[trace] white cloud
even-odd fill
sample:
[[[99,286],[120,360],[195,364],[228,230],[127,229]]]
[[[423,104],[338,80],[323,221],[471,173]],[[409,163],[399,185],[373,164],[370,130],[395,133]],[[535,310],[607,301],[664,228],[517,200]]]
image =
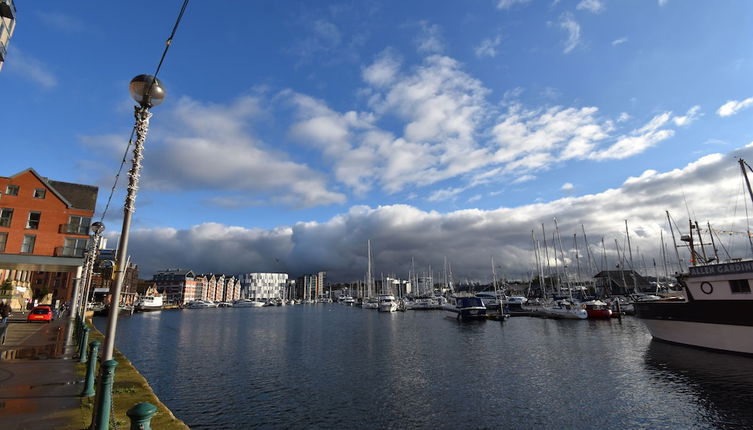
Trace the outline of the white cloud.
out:
[[[252,135],[249,125],[251,121],[264,116],[258,98],[246,96],[238,99],[229,104],[204,104],[186,97],[180,98],[170,111],[160,112],[160,125],[149,134],[153,146],[145,160],[143,187],[164,190],[186,190],[209,189],[225,192],[246,193],[249,201],[262,199],[273,203],[305,207],[345,202],[345,195],[328,190],[325,176],[305,165],[291,161],[285,154],[271,150]]]
[[[607,248],[607,266],[613,266],[617,260],[613,239],[623,240],[626,219],[633,234],[631,240],[634,251],[638,249],[648,260],[653,257],[661,258],[659,237],[662,230],[667,241],[669,234],[666,227],[665,209],[677,220],[685,216],[687,203],[698,220],[710,220],[712,225],[735,231],[746,231],[745,221],[734,205],[741,203],[732,197],[739,193],[739,172],[735,157],[753,158],[753,147],[747,147],[726,155],[714,154],[706,156],[682,168],[664,172],[649,170],[635,177],[627,178],[621,186],[592,194],[515,207],[502,207],[492,210],[469,209],[450,212],[425,211],[406,205],[370,207],[356,206],[323,222],[304,222],[269,230],[252,229],[208,223],[181,230],[169,228],[132,229],[129,250],[145,275],[167,267],[184,267],[200,272],[244,273],[254,271],[283,271],[295,276],[325,269],[333,282],[361,279],[366,269],[366,240],[371,240],[376,270],[407,276],[413,256],[417,265],[441,264],[445,255],[452,264],[455,278],[488,280],[488,255],[505,255],[499,259],[503,271],[513,278],[524,277],[535,264],[531,246],[531,230],[540,241],[541,223],[553,228],[552,219],[556,217],[563,238],[577,234],[581,256],[584,252],[581,224],[587,231],[592,249],[601,251],[600,239],[604,237]],[[732,257],[747,257],[750,251],[743,235],[739,244],[730,237],[722,238]],[[564,241],[566,259],[572,259],[575,253],[570,241]],[[604,268],[600,257],[596,267],[587,268],[587,277]],[[673,258],[670,273],[678,270]],[[687,261],[687,253],[683,248],[681,257]],[[108,236],[114,241],[117,234]]]
[[[717,110],[717,114],[721,117],[725,117],[730,116],[736,114],[740,111],[745,109],[753,105],[753,97],[750,97],[741,101],[737,101],[733,100],[728,101],[724,104]]]
[[[7,72],[32,82],[46,89],[51,89],[57,86],[58,81],[56,77],[51,71],[49,66],[40,60],[11,45],[6,59],[4,65]]]
[[[585,10],[594,13],[600,13],[606,8],[601,0],[581,0],[576,7],[576,9],[581,10]]]
[[[661,6],[666,6],[664,5],[668,4],[669,0],[658,0],[658,5]]]
[[[497,8],[502,9],[508,9],[517,4],[526,4],[530,2],[532,0],[499,0],[497,4]]]
[[[674,130],[660,129],[671,119],[671,114],[667,112],[656,116],[647,124],[639,129],[633,130],[630,134],[620,137],[614,144],[603,150],[590,154],[589,158],[598,160],[609,159],[623,159],[640,153],[664,140],[668,139],[674,135]]]
[[[399,70],[401,62],[399,58],[387,49],[380,54],[374,63],[362,69],[362,77],[366,83],[379,87],[383,87],[393,82]]]
[[[571,13],[565,13],[561,16],[559,26],[566,31],[568,35],[563,52],[567,54],[574,50],[580,43],[581,36],[580,35],[581,29],[579,24],[575,20]]]
[[[441,29],[439,25],[435,24],[430,24],[425,21],[420,21],[420,33],[416,39],[417,49],[419,53],[426,54],[430,54],[441,53],[444,49],[444,44],[441,37]]]
[[[490,58],[496,57],[497,53],[497,48],[501,42],[501,36],[497,36],[493,39],[484,39],[478,46],[474,48],[474,52],[477,57],[492,57]]]
[[[613,40],[612,43],[611,41],[612,46],[617,46],[625,43],[629,40],[628,39],[627,37],[624,37]]]
[[[437,190],[427,197],[427,201],[431,201],[433,202],[449,200],[456,198],[459,194],[466,190],[464,188],[449,188]]]
[[[700,111],[701,107],[697,105],[689,109],[685,116],[676,116],[672,118],[673,122],[678,126],[685,126],[690,124],[696,120],[700,115]]]
[[[575,187],[574,186],[572,183],[566,182],[568,183],[564,183],[561,187],[561,190],[567,192],[573,191]]]

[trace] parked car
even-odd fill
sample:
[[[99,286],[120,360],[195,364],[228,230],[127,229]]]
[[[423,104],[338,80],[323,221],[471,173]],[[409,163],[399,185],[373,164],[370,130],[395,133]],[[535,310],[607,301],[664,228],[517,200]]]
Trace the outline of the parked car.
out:
[[[32,308],[27,318],[27,322],[51,322],[53,319],[53,314],[52,307],[48,305],[35,306],[37,307]]]

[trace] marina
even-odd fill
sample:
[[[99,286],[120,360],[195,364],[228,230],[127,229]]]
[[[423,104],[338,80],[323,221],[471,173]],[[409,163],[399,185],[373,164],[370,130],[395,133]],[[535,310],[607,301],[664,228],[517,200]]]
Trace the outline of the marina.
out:
[[[192,428],[486,428],[491,423],[504,423],[511,428],[750,428],[753,424],[753,413],[741,399],[753,396],[753,361],[747,358],[652,341],[644,324],[637,318],[577,321],[519,317],[502,323],[494,321],[459,322],[439,312],[377,312],[332,303],[306,306],[180,310],[138,314],[121,320],[117,346],[145,376],[160,399]],[[95,324],[101,328],[105,321],[96,317]]]

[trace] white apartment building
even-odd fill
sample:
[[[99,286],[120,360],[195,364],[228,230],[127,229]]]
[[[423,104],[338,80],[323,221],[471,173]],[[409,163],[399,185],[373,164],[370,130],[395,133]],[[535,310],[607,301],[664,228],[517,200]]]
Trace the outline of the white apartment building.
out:
[[[240,279],[243,297],[255,300],[260,299],[283,298],[288,279],[288,274],[284,273],[249,273],[241,275]]]

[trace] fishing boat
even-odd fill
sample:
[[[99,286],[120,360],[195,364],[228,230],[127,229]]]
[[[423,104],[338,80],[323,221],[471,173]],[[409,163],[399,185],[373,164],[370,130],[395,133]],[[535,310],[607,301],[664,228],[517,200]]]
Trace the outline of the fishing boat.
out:
[[[703,251],[699,252],[695,247],[703,245],[698,226],[690,222],[690,234],[681,236],[682,241],[687,242],[691,255],[691,265],[686,273],[678,275],[677,279],[685,294],[684,298],[673,297],[668,299],[634,301],[636,316],[645,323],[653,338],[662,341],[721,351],[753,355],[753,294],[751,294],[751,280],[753,280],[753,259],[737,259],[720,263],[718,256],[707,257]],[[750,194],[753,197],[746,169],[752,169],[745,161],[740,158],[739,163]]]
[[[636,316],[644,322],[653,338],[658,340],[704,348],[753,355],[753,297],[750,284],[753,277],[753,260],[734,262],[714,263],[691,266],[687,273],[679,276],[678,280],[685,292],[685,298],[675,298],[639,301],[635,301]]]

